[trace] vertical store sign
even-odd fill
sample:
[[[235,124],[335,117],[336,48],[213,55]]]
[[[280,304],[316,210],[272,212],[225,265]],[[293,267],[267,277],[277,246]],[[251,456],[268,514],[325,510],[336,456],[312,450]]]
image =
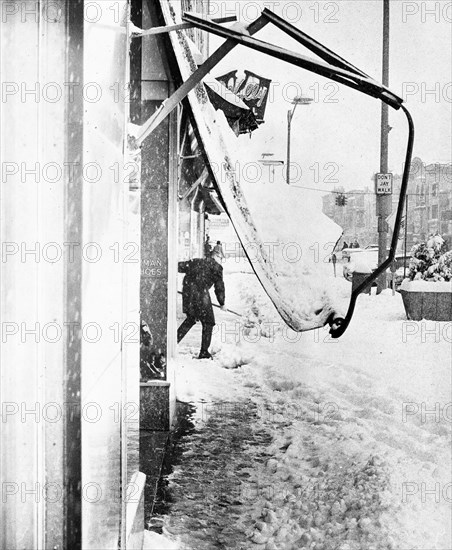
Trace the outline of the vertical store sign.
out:
[[[260,76],[250,71],[244,70],[245,75],[242,79],[237,77],[237,69],[217,78],[217,80],[223,83],[226,87],[240,98],[253,112],[259,125],[263,123],[268,97],[271,80]]]

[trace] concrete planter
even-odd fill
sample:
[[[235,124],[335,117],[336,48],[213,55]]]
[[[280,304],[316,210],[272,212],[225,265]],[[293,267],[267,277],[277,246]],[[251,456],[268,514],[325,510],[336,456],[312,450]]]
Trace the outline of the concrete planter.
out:
[[[409,283],[404,282],[400,290],[408,320],[415,320],[452,321],[452,285],[449,283],[431,283],[422,281],[420,285],[418,281],[414,281]]]

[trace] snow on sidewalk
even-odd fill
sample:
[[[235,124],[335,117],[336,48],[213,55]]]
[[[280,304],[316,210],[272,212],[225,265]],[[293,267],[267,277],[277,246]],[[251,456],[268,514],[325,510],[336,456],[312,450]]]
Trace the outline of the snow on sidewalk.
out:
[[[250,274],[226,273],[227,306],[244,314],[241,319],[219,312],[212,349],[217,352],[214,361],[198,361],[191,356],[198,351],[201,327],[196,327],[181,345],[177,378],[178,399],[195,403],[198,408],[194,419],[196,432],[182,440],[183,459],[170,477],[171,512],[165,519],[164,534],[183,548],[271,549],[362,550],[445,550],[451,548],[451,393],[452,323],[406,322],[401,297],[386,290],[381,296],[360,296],[353,321],[342,338],[331,341],[326,330],[297,334],[287,330]],[[338,288],[347,282],[337,279]]]

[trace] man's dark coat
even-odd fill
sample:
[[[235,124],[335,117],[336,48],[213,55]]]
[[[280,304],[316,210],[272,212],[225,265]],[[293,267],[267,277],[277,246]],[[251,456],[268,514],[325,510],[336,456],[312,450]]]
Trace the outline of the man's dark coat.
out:
[[[178,271],[185,274],[182,291],[183,297],[183,311],[187,316],[200,321],[204,323],[214,325],[215,319],[209,291],[214,284],[215,293],[220,306],[223,306],[225,302],[225,289],[223,279],[223,267],[212,258],[205,259],[195,259],[188,261],[178,263]]]

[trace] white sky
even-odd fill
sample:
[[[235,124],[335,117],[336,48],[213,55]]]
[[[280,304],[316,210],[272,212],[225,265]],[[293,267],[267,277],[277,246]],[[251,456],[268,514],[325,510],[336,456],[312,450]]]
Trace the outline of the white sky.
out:
[[[242,138],[251,160],[259,158],[262,152],[275,152],[275,158],[286,159],[287,110],[291,107],[289,100],[302,89],[303,95],[316,98],[311,106],[298,106],[292,124],[292,160],[300,164],[302,171],[295,183],[329,190],[340,184],[347,189],[372,185],[371,175],[379,170],[380,116],[380,102],[321,77],[238,45],[214,70],[213,75],[218,76],[234,69],[249,69],[273,80],[272,96],[268,102],[265,123],[250,139],[246,136]],[[427,0],[423,2],[391,0],[390,62],[390,88],[403,97],[414,119],[416,132],[414,154],[426,162],[451,162],[452,85],[452,2]],[[316,39],[377,80],[381,82],[382,30],[383,0],[347,0],[325,1],[297,0],[263,1],[211,0],[210,13],[215,17],[236,14],[241,22],[247,24],[257,17],[259,7],[268,7]],[[390,110],[389,169],[396,173],[402,173],[407,134],[406,119],[402,112]],[[269,24],[256,37],[310,56],[315,56]],[[211,35],[210,48],[211,53],[223,40]]]

